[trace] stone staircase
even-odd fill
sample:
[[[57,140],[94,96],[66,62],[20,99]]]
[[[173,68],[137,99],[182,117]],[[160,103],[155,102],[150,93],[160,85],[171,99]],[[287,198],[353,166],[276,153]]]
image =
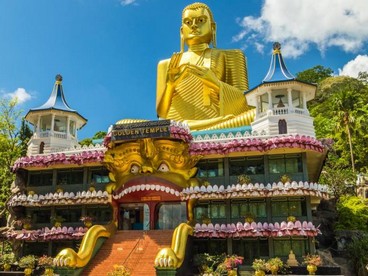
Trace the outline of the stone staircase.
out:
[[[151,230],[147,231],[131,230],[124,230],[122,231],[117,231],[115,235],[107,240],[106,241],[97,254],[84,270],[81,275],[100,276],[104,275],[113,270],[113,265],[123,265],[129,269],[131,273],[131,276],[155,276],[154,260],[158,252],[161,248],[170,247],[172,236],[174,230]]]

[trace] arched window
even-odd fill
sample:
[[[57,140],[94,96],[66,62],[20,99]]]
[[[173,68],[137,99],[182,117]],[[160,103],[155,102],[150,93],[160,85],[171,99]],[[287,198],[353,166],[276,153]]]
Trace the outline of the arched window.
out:
[[[44,149],[45,143],[43,142],[41,142],[39,146],[39,154],[43,154],[44,153]]]
[[[287,123],[285,119],[281,119],[280,121],[279,119],[278,126],[279,130],[279,134],[287,134]]]

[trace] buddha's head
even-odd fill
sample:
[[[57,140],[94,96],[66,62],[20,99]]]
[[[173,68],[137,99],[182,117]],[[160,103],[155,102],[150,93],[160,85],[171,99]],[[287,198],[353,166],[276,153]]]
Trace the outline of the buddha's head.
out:
[[[212,42],[213,46],[216,47],[215,34],[216,36],[216,24],[214,20],[212,12],[206,4],[200,3],[197,2],[189,5],[184,8],[182,14],[181,38],[181,50],[184,51],[184,43],[190,47],[191,46],[205,43],[209,44]]]

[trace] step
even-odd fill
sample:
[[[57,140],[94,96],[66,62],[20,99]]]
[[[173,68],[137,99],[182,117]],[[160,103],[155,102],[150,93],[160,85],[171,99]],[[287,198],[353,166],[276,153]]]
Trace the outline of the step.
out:
[[[170,247],[172,238],[173,230],[151,230],[147,231],[129,230],[122,230],[124,231],[119,231],[112,237],[106,241],[94,258],[86,268],[81,275],[104,275],[113,270],[113,265],[120,265],[124,264],[126,267],[130,268],[132,276],[137,275],[155,275],[154,260],[158,252],[161,248]],[[136,244],[141,237],[141,239],[138,245]],[[131,251],[135,248],[135,252]]]

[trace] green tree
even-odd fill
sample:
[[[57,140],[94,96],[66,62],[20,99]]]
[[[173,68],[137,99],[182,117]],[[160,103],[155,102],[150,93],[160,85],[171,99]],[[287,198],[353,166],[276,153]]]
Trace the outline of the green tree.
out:
[[[355,189],[354,191],[356,177],[350,168],[342,168],[335,163],[337,162],[332,159],[337,156],[332,157],[330,156],[328,161],[327,161],[321,174],[319,182],[328,185],[330,195],[334,198],[335,204],[343,195],[355,195]]]
[[[368,263],[368,234],[366,233],[352,238],[352,242],[347,245],[347,256],[349,256],[349,261],[353,267],[356,274],[356,275],[360,276],[364,276],[368,275],[368,272],[366,271],[366,267]]]
[[[20,132],[16,124],[20,117],[21,111],[17,110],[16,106],[17,102],[16,100],[11,100],[1,99],[0,102],[0,207],[3,208],[4,207],[4,203],[10,194],[10,186],[14,179],[14,175],[11,171],[11,167],[13,164],[21,155],[22,150],[20,146]]]
[[[309,82],[310,83],[314,83],[318,84],[319,83],[325,79],[332,76],[333,72],[332,68],[327,68],[321,65],[318,65],[314,67],[300,72],[296,74],[296,78],[301,81]]]
[[[358,73],[358,77],[357,79],[364,83],[366,86],[368,83],[368,72],[366,71],[362,71],[364,72],[360,72]]]
[[[99,131],[95,133],[92,139],[103,139],[107,134],[107,132],[105,131]]]
[[[311,115],[315,118],[315,123],[316,133],[318,138],[333,138],[335,142],[334,148],[340,159],[336,159],[340,166],[345,167],[351,166],[353,172],[355,172],[357,164],[358,170],[362,170],[367,166],[366,161],[368,159],[367,142],[367,137],[368,109],[367,105],[368,99],[368,90],[366,85],[357,79],[349,77],[331,77],[322,81],[318,89],[319,98],[317,104],[310,106]],[[355,153],[359,153],[357,157]]]
[[[88,146],[92,144],[92,139],[90,138],[86,138],[80,141],[79,142],[80,145],[83,146]]]
[[[338,214],[338,220],[336,225],[336,229],[343,230],[360,230],[368,232],[368,200],[355,196],[342,196],[336,205]]]
[[[21,125],[19,133],[20,144],[21,150],[21,156],[25,156],[27,152],[28,144],[29,141],[33,134],[33,133],[28,124],[27,123],[24,118],[22,118]]]
[[[96,132],[92,138],[86,138],[80,141],[79,140],[79,144],[83,146],[86,145],[84,146],[88,146],[92,144],[93,144],[93,140],[103,139],[106,136],[107,132],[105,131],[100,131]]]

